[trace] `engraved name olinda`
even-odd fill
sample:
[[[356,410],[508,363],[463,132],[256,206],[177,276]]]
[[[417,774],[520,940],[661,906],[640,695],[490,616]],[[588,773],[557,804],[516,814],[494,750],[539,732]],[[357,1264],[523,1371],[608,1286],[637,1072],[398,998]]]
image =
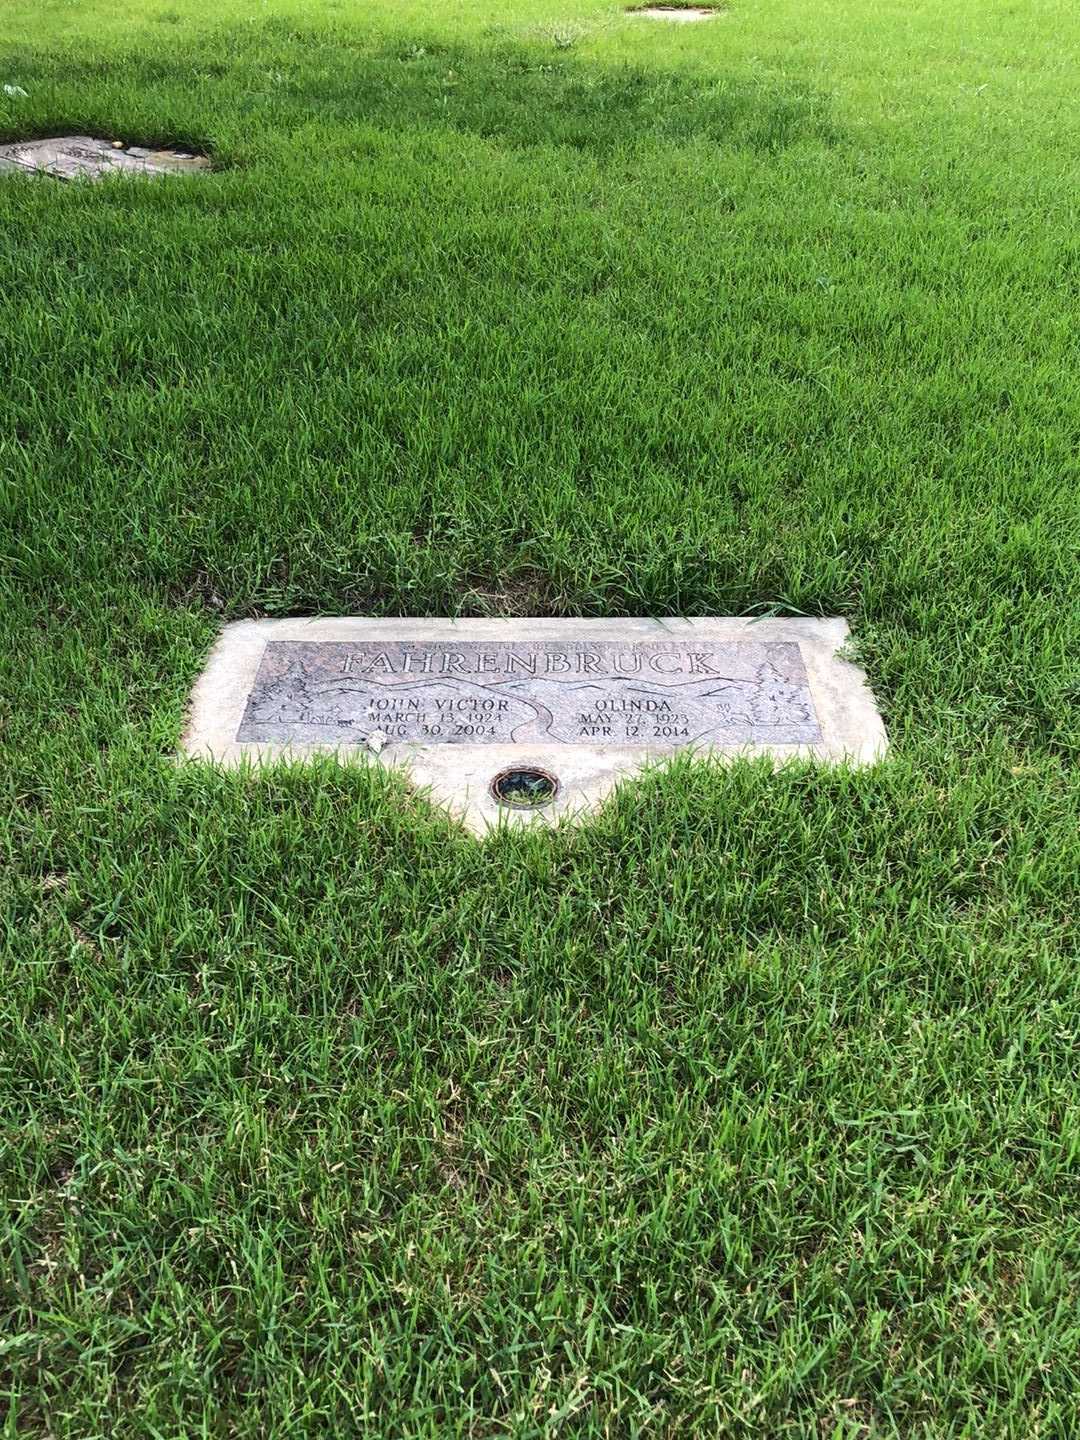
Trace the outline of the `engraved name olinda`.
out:
[[[289,642],[268,642],[236,738],[241,741],[360,744],[376,733],[387,744],[626,744],[667,748],[684,745],[811,744],[821,738],[799,646],[792,642],[739,641],[706,647],[666,641],[569,645],[546,641],[499,647],[481,642]]]

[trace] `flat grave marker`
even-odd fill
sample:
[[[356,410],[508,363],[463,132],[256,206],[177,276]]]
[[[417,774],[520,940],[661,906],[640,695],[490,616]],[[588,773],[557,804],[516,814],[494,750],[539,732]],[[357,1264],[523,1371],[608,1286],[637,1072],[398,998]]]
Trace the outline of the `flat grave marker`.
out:
[[[861,671],[838,655],[849,631],[840,619],[490,620],[320,618],[239,622],[225,628],[194,691],[182,753],[227,764],[326,753],[399,765],[478,834],[504,817],[517,822],[594,808],[619,779],[651,761],[687,749],[706,756],[763,755],[870,764],[885,754],[885,731]]]
[[[210,167],[206,157],[179,150],[160,149],[155,150],[137,146],[121,146],[89,136],[77,135],[18,142],[0,145],[0,170],[18,170],[41,173],[65,180],[81,178],[97,179],[110,174],[123,173],[162,175],[193,172]]]
[[[659,5],[655,6],[644,5],[630,8],[627,13],[643,18],[681,23],[688,23],[712,19],[720,11],[715,7],[690,7]]]

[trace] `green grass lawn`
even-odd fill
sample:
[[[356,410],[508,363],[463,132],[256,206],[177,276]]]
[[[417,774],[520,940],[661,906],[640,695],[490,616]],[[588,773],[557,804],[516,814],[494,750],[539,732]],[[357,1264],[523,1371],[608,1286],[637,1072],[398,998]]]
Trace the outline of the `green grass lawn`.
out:
[[[610,0],[2,0],[0,82],[0,140],[69,132],[200,146],[215,162],[203,178],[76,184],[0,176],[0,1430],[8,1437],[814,1437],[1074,1437],[1080,1427],[1080,483],[1080,14],[1073,0],[743,0],[701,26],[633,20]],[[189,688],[224,618],[312,613],[614,616],[778,613],[847,616],[890,731],[891,758],[871,772],[678,764],[622,791],[587,827],[473,841],[388,774],[328,764],[242,775],[172,764]]]

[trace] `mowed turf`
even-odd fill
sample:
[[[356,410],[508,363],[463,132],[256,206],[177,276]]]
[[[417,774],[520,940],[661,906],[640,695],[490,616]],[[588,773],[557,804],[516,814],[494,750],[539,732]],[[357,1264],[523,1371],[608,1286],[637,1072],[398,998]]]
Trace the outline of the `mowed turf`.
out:
[[[1075,1434],[1080,1363],[1079,577],[1080,13],[1064,0],[739,0],[701,26],[647,22],[599,0],[370,0],[366,3],[6,0],[0,20],[0,85],[0,140],[66,132],[202,147],[216,167],[203,178],[87,185],[0,176],[0,944],[0,1426],[5,1437],[505,1436],[1066,1437]],[[305,614],[846,615],[891,732],[891,759],[873,772],[679,764],[625,788],[587,827],[472,841],[391,775],[329,764],[238,775],[172,764],[188,690],[224,618]]]

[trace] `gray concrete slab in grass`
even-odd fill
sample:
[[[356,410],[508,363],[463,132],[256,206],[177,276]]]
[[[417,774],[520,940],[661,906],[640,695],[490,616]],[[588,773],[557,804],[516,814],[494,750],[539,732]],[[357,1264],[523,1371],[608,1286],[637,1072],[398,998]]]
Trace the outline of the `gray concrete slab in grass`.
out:
[[[629,8],[628,14],[648,19],[685,23],[708,20],[720,13],[717,8],[707,7],[655,6],[642,5]]]
[[[193,692],[182,755],[229,764],[326,753],[405,767],[413,781],[480,835],[498,823],[541,823],[594,808],[620,779],[682,749],[713,758],[763,755],[865,765],[882,758],[888,741],[862,671],[839,655],[849,631],[842,619],[409,619],[317,618],[241,622],[225,627]],[[556,781],[557,793],[549,803],[517,809],[498,802],[491,785],[501,773],[533,770]]]
[[[205,157],[179,150],[155,150],[137,146],[117,147],[109,141],[78,135],[17,142],[0,145],[0,169],[43,173],[60,179],[97,178],[118,173],[161,175],[195,172],[209,167],[209,160]]]

